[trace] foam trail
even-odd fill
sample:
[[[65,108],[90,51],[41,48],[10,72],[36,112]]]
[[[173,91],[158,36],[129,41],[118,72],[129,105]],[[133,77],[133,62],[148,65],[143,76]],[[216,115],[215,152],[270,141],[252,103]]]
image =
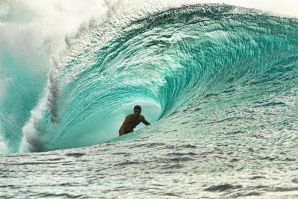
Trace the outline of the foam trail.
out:
[[[9,151],[5,142],[1,136],[0,138],[0,150],[2,154],[10,153],[9,152]],[[1,131],[1,127],[0,129]]]

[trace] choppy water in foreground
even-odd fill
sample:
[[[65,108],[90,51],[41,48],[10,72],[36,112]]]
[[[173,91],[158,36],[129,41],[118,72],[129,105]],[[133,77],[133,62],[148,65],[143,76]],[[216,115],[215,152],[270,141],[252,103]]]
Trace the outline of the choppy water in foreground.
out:
[[[112,21],[98,27],[91,27],[75,40],[68,41],[73,43],[61,60],[54,62],[49,74],[44,96],[38,101],[39,90],[22,110],[24,114],[16,120],[8,121],[7,115],[13,105],[9,100],[2,102],[1,123],[1,137],[10,153],[0,155],[0,196],[10,198],[40,198],[44,197],[59,198],[214,198],[298,198],[298,152],[297,115],[298,23],[297,19],[273,16],[259,11],[225,5],[207,4],[168,9],[128,20]],[[119,138],[116,130],[111,133],[106,130],[102,131],[103,122],[124,105],[146,101],[158,105],[161,110],[158,120],[150,126]],[[99,137],[102,144],[92,146],[95,137]],[[46,83],[40,79],[35,82],[40,86]],[[90,146],[84,148],[68,149],[82,146]],[[113,125],[118,130],[119,125]],[[6,63],[13,63],[6,59]]]
[[[297,150],[276,144],[269,144],[264,137],[250,137],[242,134],[243,139],[250,139],[253,144],[233,141],[220,143],[194,145],[191,141],[178,139],[165,141],[154,137],[155,133],[149,133],[141,139],[122,142],[110,143],[83,149],[77,149],[39,153],[33,153],[21,155],[6,155],[1,157],[1,168],[0,181],[1,187],[0,196],[8,198],[40,198],[44,197],[57,198],[238,198],[296,198],[298,194],[297,157]]]

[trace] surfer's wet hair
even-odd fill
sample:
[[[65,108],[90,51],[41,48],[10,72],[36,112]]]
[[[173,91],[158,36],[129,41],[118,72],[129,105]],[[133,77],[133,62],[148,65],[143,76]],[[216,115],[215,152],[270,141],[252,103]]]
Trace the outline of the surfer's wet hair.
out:
[[[141,107],[138,105],[137,104],[134,108],[135,111],[135,109],[140,110],[141,113]]]

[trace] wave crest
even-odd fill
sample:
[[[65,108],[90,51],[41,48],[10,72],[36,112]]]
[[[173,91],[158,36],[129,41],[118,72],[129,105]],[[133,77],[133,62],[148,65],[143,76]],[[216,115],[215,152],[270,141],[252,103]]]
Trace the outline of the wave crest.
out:
[[[99,28],[90,28],[59,64],[56,80],[48,82],[48,96],[57,96],[53,107],[48,106],[46,110],[41,109],[42,117],[27,134],[36,135],[38,126],[46,118],[61,118],[60,122],[54,124],[53,120],[47,122],[42,131],[36,138],[42,141],[42,147],[34,147],[34,151],[40,151],[86,145],[93,142],[77,143],[76,138],[86,133],[92,137],[108,133],[100,130],[102,124],[95,121],[102,120],[110,114],[126,104],[142,101],[148,101],[156,104],[161,107],[160,122],[175,118],[179,124],[180,119],[185,122],[184,132],[190,134],[192,122],[198,120],[207,121],[209,131],[212,121],[229,121],[232,117],[242,124],[241,129],[248,129],[241,119],[248,116],[246,109],[255,109],[254,104],[274,101],[279,97],[281,102],[285,103],[284,91],[290,88],[297,80],[291,77],[297,69],[297,34],[298,24],[296,19],[276,17],[254,10],[225,5],[207,4],[206,5],[186,6],[157,13],[120,25],[116,22],[108,24]],[[162,125],[161,130],[176,123],[170,122]],[[238,126],[231,131],[239,131]],[[30,144],[32,136],[26,141]],[[57,84],[53,90],[53,82]],[[289,92],[286,97],[293,96]],[[255,114],[263,112],[259,109]],[[117,135],[112,133],[111,139]],[[76,142],[75,146],[69,142]]]

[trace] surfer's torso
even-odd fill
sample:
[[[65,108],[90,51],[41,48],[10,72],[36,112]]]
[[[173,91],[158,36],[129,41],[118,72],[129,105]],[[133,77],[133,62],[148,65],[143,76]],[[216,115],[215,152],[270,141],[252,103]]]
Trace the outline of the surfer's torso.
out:
[[[136,116],[133,114],[129,114],[128,116],[127,114],[126,120],[127,122],[124,128],[125,130],[125,132],[132,132],[135,127],[140,124],[143,119],[144,121],[144,116],[142,115]]]

